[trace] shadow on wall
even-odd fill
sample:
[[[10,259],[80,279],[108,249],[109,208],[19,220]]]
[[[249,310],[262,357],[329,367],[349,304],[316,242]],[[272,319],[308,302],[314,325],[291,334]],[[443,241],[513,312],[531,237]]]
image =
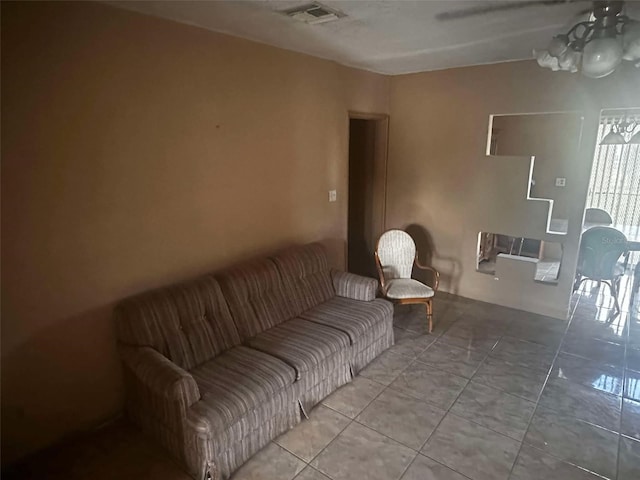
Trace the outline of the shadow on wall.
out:
[[[123,407],[124,392],[112,318],[114,304],[109,304],[50,324],[10,351],[2,351],[2,468],[22,459],[25,455],[41,449],[65,438],[71,438],[119,415]]]
[[[324,246],[328,256],[329,266],[333,268],[346,271],[347,243],[343,238],[327,237],[317,241]]]
[[[446,257],[439,255],[431,234],[426,228],[418,224],[411,224],[404,229],[413,239],[416,245],[418,260],[423,264],[431,266],[436,259],[438,265],[437,269],[440,273],[440,285],[446,287],[446,291],[453,294],[457,294],[459,290],[459,284],[463,270],[461,261],[454,257]],[[425,283],[431,284],[432,280],[428,271],[417,270],[415,274],[416,279]]]

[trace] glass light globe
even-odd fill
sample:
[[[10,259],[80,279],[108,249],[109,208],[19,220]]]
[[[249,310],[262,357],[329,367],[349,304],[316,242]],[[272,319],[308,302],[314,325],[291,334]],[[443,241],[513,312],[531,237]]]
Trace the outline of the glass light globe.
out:
[[[624,136],[618,132],[611,131],[601,140],[600,145],[622,145],[626,144]]]
[[[586,76],[592,78],[600,78],[613,73],[622,60],[623,50],[620,42],[617,38],[611,37],[599,38],[593,40],[586,45],[583,51],[582,68],[582,73]]]
[[[633,145],[640,145],[640,131],[639,131],[633,135],[627,143]]]
[[[558,71],[559,69],[558,62],[558,58],[552,56],[545,50],[539,51],[534,49],[533,53],[539,65],[539,66],[550,69],[553,71]]]
[[[581,57],[583,53],[573,50],[572,48],[568,48],[558,59],[558,62],[560,69],[574,73],[577,72]]]
[[[548,50],[549,54],[554,57],[558,58],[566,52],[568,48],[568,37],[565,35],[558,35],[554,36],[549,45]]]
[[[640,21],[629,20],[623,28],[622,33],[624,54],[623,57],[624,60],[633,61],[640,59]]]

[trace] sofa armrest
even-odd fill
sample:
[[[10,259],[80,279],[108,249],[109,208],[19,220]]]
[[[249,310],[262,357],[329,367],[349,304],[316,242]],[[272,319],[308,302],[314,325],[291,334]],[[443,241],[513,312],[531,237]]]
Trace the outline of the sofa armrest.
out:
[[[339,296],[362,301],[372,301],[376,298],[376,294],[378,290],[378,280],[346,272],[332,270],[331,273],[333,285],[336,293]]]
[[[120,346],[120,351],[127,376],[129,392],[129,401],[133,402],[137,408],[151,412],[156,417],[171,426],[175,422],[186,416],[187,409],[200,399],[199,388],[191,375],[155,350],[149,347],[140,347]]]

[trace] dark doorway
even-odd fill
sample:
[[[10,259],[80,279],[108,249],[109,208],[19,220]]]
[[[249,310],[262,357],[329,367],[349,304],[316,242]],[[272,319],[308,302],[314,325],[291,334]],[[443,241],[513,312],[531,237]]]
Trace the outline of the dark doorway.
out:
[[[347,260],[349,272],[372,277],[377,277],[374,258],[375,247],[377,239],[384,230],[386,171],[388,127],[388,117],[383,115],[351,114],[349,128],[349,187],[348,210],[348,241]]]

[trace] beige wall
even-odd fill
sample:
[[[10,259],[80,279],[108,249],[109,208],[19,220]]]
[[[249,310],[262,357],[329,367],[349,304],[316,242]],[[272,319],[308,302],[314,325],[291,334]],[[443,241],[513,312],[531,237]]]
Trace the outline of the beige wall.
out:
[[[391,85],[391,120],[387,200],[387,227],[410,227],[422,249],[432,245],[433,262],[442,272],[442,289],[474,298],[562,317],[567,313],[572,278],[577,259],[577,249],[600,107],[640,106],[640,72],[627,65],[610,77],[598,80],[540,69],[532,60],[393,77]],[[584,117],[583,137],[578,153],[577,166],[566,188],[569,231],[566,236],[542,234],[548,206],[545,202],[525,200],[530,158],[490,157],[485,156],[490,115],[551,112],[575,111]],[[564,243],[564,260],[558,286],[539,284],[533,282],[513,284],[474,271],[479,231],[495,232]]]
[[[555,187],[555,177],[564,177],[571,184],[574,172],[581,169],[582,164],[577,154],[582,126],[581,115],[574,113],[566,114],[501,115],[493,117],[493,128],[497,130],[497,155],[518,156],[535,156],[533,175],[535,182],[531,189],[531,197],[553,199],[553,218],[566,219],[572,199],[566,187]]]
[[[388,113],[388,79],[328,62],[183,25],[91,3],[32,3],[2,4],[2,461],[6,464],[69,433],[92,426],[120,411],[123,393],[111,319],[113,302],[136,292],[180,280],[294,243],[326,239],[335,265],[343,266],[347,219],[348,111]],[[328,203],[327,190],[338,190],[338,202]]]

